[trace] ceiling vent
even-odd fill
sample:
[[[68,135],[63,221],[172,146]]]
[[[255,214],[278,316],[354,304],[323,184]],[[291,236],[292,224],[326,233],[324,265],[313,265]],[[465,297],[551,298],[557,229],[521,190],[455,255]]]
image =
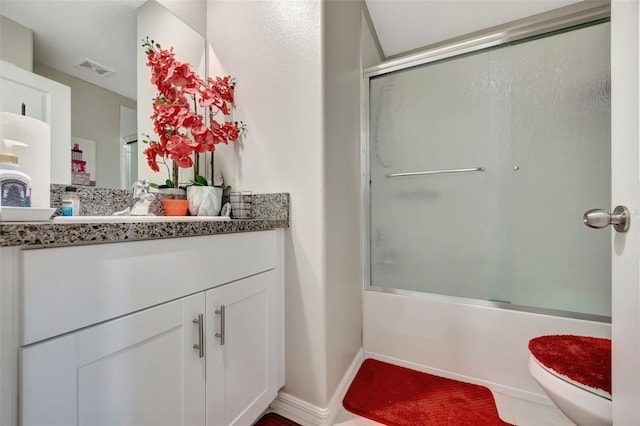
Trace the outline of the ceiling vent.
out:
[[[89,71],[96,75],[101,76],[105,76],[114,72],[114,71],[89,59],[85,58],[75,65],[80,68]]]

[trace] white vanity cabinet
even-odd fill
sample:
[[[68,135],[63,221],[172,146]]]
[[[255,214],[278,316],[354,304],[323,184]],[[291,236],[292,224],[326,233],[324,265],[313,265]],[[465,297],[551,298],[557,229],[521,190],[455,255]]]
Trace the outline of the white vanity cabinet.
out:
[[[14,274],[2,273],[3,280],[11,277],[17,289],[15,312],[18,360],[8,362],[18,369],[19,385],[11,399],[19,403],[18,423],[22,425],[198,425],[216,426],[252,424],[276,397],[278,389],[284,385],[283,346],[283,234],[280,230],[247,233],[41,249],[13,250],[11,263],[4,259],[3,265],[13,265]],[[62,278],[52,274],[52,267],[73,261]],[[2,367],[0,378],[8,377],[6,365]]]
[[[204,296],[199,294],[171,302],[79,331],[31,345],[21,350],[20,420],[22,425],[95,425],[203,425],[205,416],[205,361],[192,346],[198,343],[197,325],[191,321],[204,311]]]
[[[207,426],[251,424],[277,396],[278,370],[279,345],[278,318],[272,307],[278,305],[277,279],[274,270],[245,279],[240,283],[227,285],[210,290],[206,293],[207,329],[216,331],[209,332],[206,346],[207,358],[207,380],[206,387],[207,399],[206,422]]]

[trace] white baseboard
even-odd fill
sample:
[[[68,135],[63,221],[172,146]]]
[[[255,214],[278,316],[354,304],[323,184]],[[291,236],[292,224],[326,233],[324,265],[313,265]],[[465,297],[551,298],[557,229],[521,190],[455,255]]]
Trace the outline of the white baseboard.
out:
[[[348,389],[364,360],[364,350],[361,348],[356,355],[329,402],[328,411],[328,421],[327,425],[332,425],[336,417],[340,412],[342,408],[342,402]]]
[[[271,403],[270,407],[272,411],[298,423],[304,426],[328,426],[329,411],[327,408],[323,409],[291,395],[281,390],[275,400]]]
[[[285,392],[281,391],[271,405],[271,410],[281,415],[299,423],[305,426],[330,426],[342,408],[342,401],[347,391],[350,384],[357,373],[364,359],[364,352],[361,348],[354,358],[351,364],[330,400],[327,408],[318,407]]]

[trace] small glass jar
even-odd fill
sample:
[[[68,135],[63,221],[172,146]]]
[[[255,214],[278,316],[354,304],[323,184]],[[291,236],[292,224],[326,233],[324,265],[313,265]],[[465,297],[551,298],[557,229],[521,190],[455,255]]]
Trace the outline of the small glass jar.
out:
[[[79,196],[77,192],[77,188],[72,186],[68,186],[65,188],[65,192],[62,199],[62,216],[78,216],[80,212],[80,201]]]

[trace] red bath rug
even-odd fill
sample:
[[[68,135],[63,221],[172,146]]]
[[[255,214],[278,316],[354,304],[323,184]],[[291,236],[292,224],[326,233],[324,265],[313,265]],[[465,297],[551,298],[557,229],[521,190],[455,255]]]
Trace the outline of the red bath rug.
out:
[[[539,363],[546,367],[578,384],[597,390],[605,391],[603,393],[595,392],[611,399],[611,339],[569,335],[549,335],[531,339],[529,343],[529,350]]]
[[[467,426],[510,425],[500,419],[490,390],[482,386],[466,383],[408,369],[371,359],[366,359],[362,365],[344,398],[343,405],[350,412],[390,426],[413,426],[417,425],[450,426]]]

